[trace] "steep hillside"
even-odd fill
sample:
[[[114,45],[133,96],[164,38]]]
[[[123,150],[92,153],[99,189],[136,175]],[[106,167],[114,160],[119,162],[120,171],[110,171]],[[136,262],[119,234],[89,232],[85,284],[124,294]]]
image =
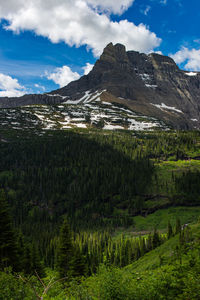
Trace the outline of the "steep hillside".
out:
[[[68,292],[69,297],[66,299],[89,299],[87,298],[103,300],[118,299],[136,300],[140,299],[145,300],[159,300],[188,299],[199,300],[199,278],[200,280],[199,272],[200,268],[199,251],[200,225],[198,224],[187,228],[177,235],[173,237],[160,246],[146,254],[136,262],[129,266],[121,269],[107,266],[102,266],[97,274],[85,280],[81,286],[76,285],[71,287]]]

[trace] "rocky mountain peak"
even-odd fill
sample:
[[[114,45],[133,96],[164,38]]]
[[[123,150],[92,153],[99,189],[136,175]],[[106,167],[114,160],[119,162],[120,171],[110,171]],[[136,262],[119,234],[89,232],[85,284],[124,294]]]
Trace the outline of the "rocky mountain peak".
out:
[[[102,54],[95,64],[91,72],[88,74],[62,88],[47,94],[35,95],[27,95],[17,98],[0,98],[0,107],[10,107],[33,104],[57,104],[68,100],[71,103],[80,103],[90,95],[91,99],[95,99],[96,95],[100,93],[102,101],[113,102],[123,104],[133,111],[137,113],[152,117],[155,117],[175,128],[183,129],[194,128],[200,128],[200,74],[197,72],[189,72],[180,70],[172,58],[155,53],[146,54],[135,51],[126,51],[125,45],[109,43],[104,49]]]
[[[124,61],[128,61],[128,58],[126,53],[126,49],[124,45],[120,44],[113,45],[113,43],[109,43],[104,49],[102,55],[100,56],[100,60],[101,62],[104,61],[112,63],[122,62]]]
[[[149,56],[154,67],[154,68],[159,69],[167,70],[171,70],[172,72],[179,71],[179,67],[176,64],[174,60],[170,57],[162,55],[156,53],[152,53],[147,56]]]

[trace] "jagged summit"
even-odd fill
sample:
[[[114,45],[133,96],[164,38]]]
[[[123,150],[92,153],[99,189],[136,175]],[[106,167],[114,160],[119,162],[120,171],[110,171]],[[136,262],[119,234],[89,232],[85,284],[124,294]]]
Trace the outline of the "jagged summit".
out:
[[[134,51],[126,51],[125,45],[109,43],[104,49],[102,54],[95,64],[91,72],[87,75],[81,77],[80,79],[70,83],[67,86],[47,94],[39,95],[28,95],[18,98],[0,98],[0,107],[10,107],[33,104],[54,104],[64,102],[68,103],[81,104],[89,95],[90,99],[95,99],[95,93],[99,92],[101,101],[116,103],[120,103],[126,106],[134,112],[157,118],[174,127],[180,129],[200,128],[200,73],[196,72],[188,72],[180,70],[172,58],[155,53],[147,54],[141,53]]]

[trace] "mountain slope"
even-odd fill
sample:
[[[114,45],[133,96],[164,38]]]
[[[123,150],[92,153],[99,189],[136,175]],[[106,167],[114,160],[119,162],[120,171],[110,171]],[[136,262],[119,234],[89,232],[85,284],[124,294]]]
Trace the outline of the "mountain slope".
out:
[[[99,93],[95,93],[91,95],[93,100],[92,103],[85,98],[84,102],[79,104],[70,104],[62,103],[58,105],[33,105],[14,108],[10,108],[0,109],[1,128],[6,129],[10,128],[15,129],[29,130],[37,132],[41,130],[52,129],[88,128],[98,128],[108,130],[147,130],[160,129],[158,130],[168,129],[168,127],[161,121],[152,117],[148,117],[144,115],[136,113],[122,105],[115,103],[111,105],[111,103],[104,101],[100,101]]]
[[[123,104],[133,111],[146,116],[154,117],[165,122],[168,125],[178,129],[194,129],[200,127],[200,73],[196,72],[187,72],[179,69],[173,60],[168,57],[153,53],[148,55],[133,51],[127,51],[123,45],[119,44],[114,45],[110,43],[105,48],[100,58],[95,64],[93,69],[88,75],[82,76],[79,80],[69,83],[66,87],[53,91],[49,94],[37,95],[27,95],[17,98],[0,98],[0,107],[3,108],[34,104],[58,104],[64,102],[68,104],[77,104],[81,105],[86,102],[93,102],[99,96],[100,101]]]

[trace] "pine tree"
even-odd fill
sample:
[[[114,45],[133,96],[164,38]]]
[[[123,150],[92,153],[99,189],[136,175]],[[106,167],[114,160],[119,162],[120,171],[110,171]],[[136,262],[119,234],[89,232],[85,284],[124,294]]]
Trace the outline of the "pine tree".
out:
[[[170,239],[168,238],[172,237],[173,233],[172,227],[170,222],[168,220],[168,227],[167,238]]]
[[[154,229],[154,235],[153,233],[152,243],[153,249],[160,245],[160,238],[158,233],[156,229]]]
[[[141,256],[141,251],[138,243],[135,250],[135,258],[136,260],[140,258]]]
[[[82,256],[78,247],[77,246],[74,250],[73,265],[72,276],[75,277],[80,277],[85,275],[86,273],[86,265],[83,255]]]
[[[20,270],[24,270],[25,262],[25,248],[24,237],[21,231],[18,235],[17,244],[18,251],[19,263]]]
[[[43,277],[45,274],[42,262],[41,261],[37,247],[33,244],[33,246],[31,248],[31,273],[34,274],[37,272],[37,274],[41,277]]]
[[[15,235],[12,225],[11,218],[8,206],[6,200],[5,192],[2,189],[0,192],[0,268],[2,269],[9,266],[12,266],[14,270],[18,270],[20,269],[18,263],[18,257],[17,253],[18,253],[16,236]]]
[[[30,245],[27,244],[25,247],[24,261],[23,266],[23,270],[24,274],[26,274],[27,275],[32,273],[32,263],[31,263],[32,261]]]
[[[72,233],[70,227],[70,226],[67,220],[64,220],[63,225],[61,226],[59,239],[58,258],[57,257],[58,263],[58,270],[61,278],[66,278],[70,279],[73,273],[73,258],[74,260],[73,254]]]
[[[181,223],[179,218],[177,218],[176,221],[176,229],[175,230],[176,234],[180,233],[181,231]]]
[[[147,251],[146,246],[145,240],[146,239],[142,238],[141,243],[141,255],[143,256],[146,252]]]
[[[148,236],[147,241],[147,251],[151,251],[153,248],[152,241],[152,237],[151,232]]]

